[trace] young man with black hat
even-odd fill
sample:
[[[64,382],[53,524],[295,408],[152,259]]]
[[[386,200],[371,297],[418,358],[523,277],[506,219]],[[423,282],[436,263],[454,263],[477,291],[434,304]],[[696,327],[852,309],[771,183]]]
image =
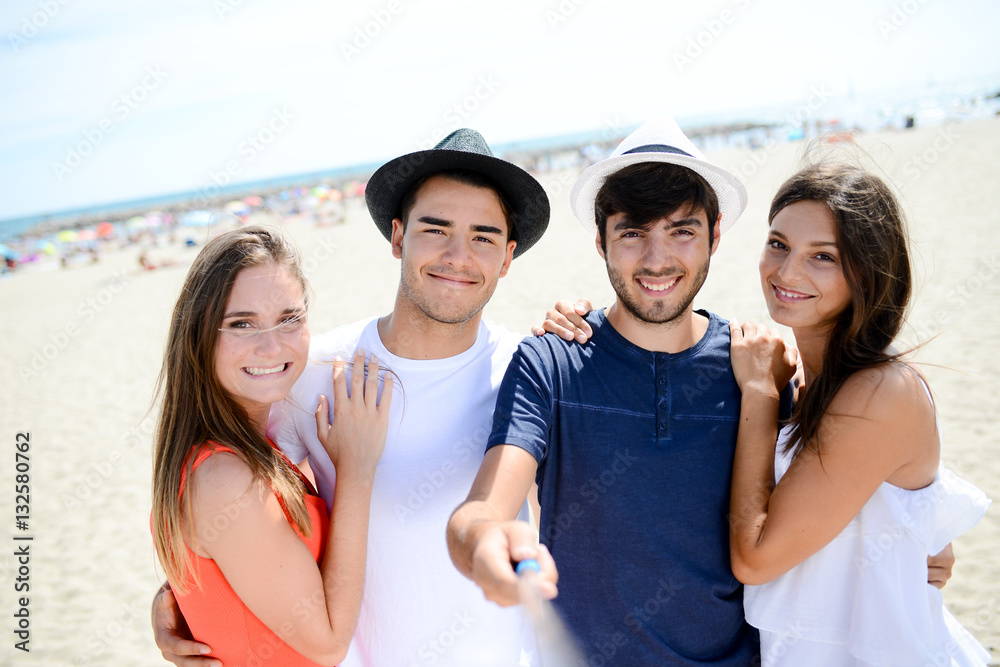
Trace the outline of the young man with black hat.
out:
[[[286,400],[272,409],[269,434],[295,462],[308,458],[321,494],[331,503],[336,472],[317,437],[314,410],[320,394],[332,397],[331,359],[351,359],[359,347],[397,377],[385,449],[377,470],[371,504],[367,568],[363,602],[355,638],[344,665],[402,666],[413,665],[530,665],[530,644],[525,651],[521,613],[487,604],[478,588],[453,570],[442,538],[450,512],[465,496],[482,459],[500,380],[521,337],[482,319],[481,311],[513,261],[540,238],[548,223],[549,205],[545,192],[531,176],[514,165],[494,157],[478,132],[459,129],[430,150],[404,155],[379,168],[366,187],[368,211],[402,265],[394,311],[312,338],[310,363]],[[154,619],[158,645],[166,658],[179,664],[184,655],[196,655],[194,647],[167,636],[169,621]],[[173,615],[169,597],[161,604],[163,620]],[[517,515],[526,519],[524,506]]]

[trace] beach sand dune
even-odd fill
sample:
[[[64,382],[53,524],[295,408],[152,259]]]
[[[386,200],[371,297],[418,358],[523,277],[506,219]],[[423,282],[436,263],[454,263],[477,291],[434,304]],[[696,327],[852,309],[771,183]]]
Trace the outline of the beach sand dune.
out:
[[[197,249],[171,248],[180,265],[149,272],[138,272],[137,250],[123,250],[91,265],[45,271],[26,271],[0,282],[1,439],[7,443],[0,478],[13,481],[15,434],[30,431],[30,517],[27,531],[14,528],[14,492],[0,493],[0,515],[10,520],[0,571],[7,641],[0,649],[0,664],[77,665],[162,665],[149,628],[150,600],[161,580],[148,531],[152,417],[148,412],[172,305]],[[898,186],[910,214],[919,286],[904,343],[925,343],[915,356],[931,383],[941,416],[946,464],[996,498],[1000,496],[1000,463],[995,444],[1000,424],[1000,369],[995,352],[1000,345],[1000,162],[1000,118],[942,127],[868,135],[859,138]],[[310,328],[317,332],[391,309],[399,269],[386,243],[372,225],[361,200],[350,201],[344,224],[320,228],[303,219],[280,223],[299,246],[316,293]],[[567,199],[577,172],[555,172],[541,176],[553,202],[550,230],[535,249],[516,261],[485,312],[488,318],[525,333],[558,298],[590,297],[597,305],[610,304],[612,293],[592,235],[572,217]],[[767,320],[755,268],[765,236],[767,207],[776,188],[797,166],[802,144],[792,143],[762,149],[721,151],[710,156],[744,176],[751,203],[738,224],[724,237],[696,306],[733,318]],[[980,524],[955,544],[958,562],[944,597],[955,615],[1000,659],[1000,510],[994,507]],[[17,566],[10,554],[14,544],[30,544],[30,654],[14,650],[12,634]],[[33,541],[14,543],[14,536],[31,536]],[[265,214],[254,221],[280,224]]]

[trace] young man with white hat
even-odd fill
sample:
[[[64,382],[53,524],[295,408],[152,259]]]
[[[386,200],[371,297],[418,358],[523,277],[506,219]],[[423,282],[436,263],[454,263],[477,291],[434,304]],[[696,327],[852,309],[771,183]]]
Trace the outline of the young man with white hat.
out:
[[[749,665],[759,660],[757,636],[743,619],[742,588],[730,572],[728,519],[730,476],[738,426],[740,393],[731,371],[729,329],[724,319],[692,307],[722,234],[736,221],[748,201],[745,189],[733,174],[707,161],[669,117],[649,121],[624,140],[611,156],[582,173],[571,194],[574,214],[593,229],[617,297],[614,305],[586,317],[594,335],[583,345],[551,335],[522,342],[502,383],[486,457],[466,502],[455,511],[448,528],[449,550],[458,569],[481,585],[487,597],[503,605],[517,603],[516,577],[510,563],[537,557],[543,564],[541,577],[553,587],[558,576],[557,608],[591,664],[656,665]],[[515,515],[536,478],[541,502],[540,538],[551,554],[537,548]]]
[[[352,359],[359,347],[397,377],[385,449],[376,473],[371,504],[366,580],[357,631],[344,665],[403,667],[410,665],[453,665],[457,667],[529,664],[531,636],[523,630],[520,609],[501,609],[485,601],[479,589],[452,568],[442,536],[451,511],[464,497],[476,473],[489,432],[499,382],[521,337],[482,319],[482,309],[514,259],[538,241],[548,224],[549,204],[543,188],[527,172],[494,156],[479,133],[465,129],[452,133],[433,149],[404,155],[385,164],[371,178],[365,191],[369,212],[401,263],[400,283],[392,313],[345,326],[311,340],[310,363],[286,400],[273,407],[268,432],[294,462],[307,460],[315,474],[320,494],[332,503],[336,472],[316,434],[315,408],[320,394],[332,397],[332,358]],[[180,623],[170,595],[161,595],[159,606],[154,605],[154,627],[163,656],[176,664],[197,665],[198,646],[169,632]],[[303,613],[315,613],[304,600]],[[524,506],[515,512],[525,519]]]

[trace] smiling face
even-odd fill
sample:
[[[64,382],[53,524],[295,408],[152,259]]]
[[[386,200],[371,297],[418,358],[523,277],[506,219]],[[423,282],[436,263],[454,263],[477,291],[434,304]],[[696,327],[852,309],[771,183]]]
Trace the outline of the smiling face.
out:
[[[605,250],[601,246],[601,237],[597,237],[598,251],[605,260],[610,279],[620,305],[636,322],[648,324],[670,323],[689,311],[693,300],[706,279],[711,256],[717,247],[719,226],[715,226],[715,241],[710,245],[708,221],[704,209],[682,206],[672,214],[655,221],[646,230],[633,225],[622,212],[609,216],[606,223]]]
[[[271,403],[282,400],[303,371],[307,357],[310,337],[305,318],[305,305],[302,285],[286,267],[269,263],[244,269],[238,274],[228,299],[215,352],[215,368],[220,385],[254,417],[266,416]]]
[[[811,200],[802,200],[788,205],[774,215],[759,266],[762,286],[770,316],[776,322],[793,328],[826,327],[833,323],[851,302],[851,295],[843,267],[838,241],[837,225],[833,213],[825,203]]]
[[[499,198],[493,190],[464,184],[442,176],[433,176],[423,184],[409,213],[405,231],[400,219],[393,221],[392,244],[394,256],[402,260],[400,288],[404,303],[399,304],[433,321],[448,324],[464,323],[478,315],[491,297],[499,280],[508,270],[516,243],[508,239],[507,224]]]

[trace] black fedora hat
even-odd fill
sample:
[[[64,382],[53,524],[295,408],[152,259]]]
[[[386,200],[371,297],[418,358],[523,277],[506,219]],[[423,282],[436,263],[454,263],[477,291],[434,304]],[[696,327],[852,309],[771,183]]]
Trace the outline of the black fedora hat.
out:
[[[481,173],[493,183],[513,209],[513,239],[517,241],[514,257],[519,256],[539,240],[548,225],[550,210],[548,198],[543,188],[530,174],[513,164],[494,156],[482,136],[474,130],[464,128],[453,131],[432,149],[411,153],[391,160],[378,169],[367,183],[365,194],[367,207],[377,227],[387,239],[391,240],[392,220],[401,217],[401,200],[414,184],[425,176],[448,170],[467,170]]]

